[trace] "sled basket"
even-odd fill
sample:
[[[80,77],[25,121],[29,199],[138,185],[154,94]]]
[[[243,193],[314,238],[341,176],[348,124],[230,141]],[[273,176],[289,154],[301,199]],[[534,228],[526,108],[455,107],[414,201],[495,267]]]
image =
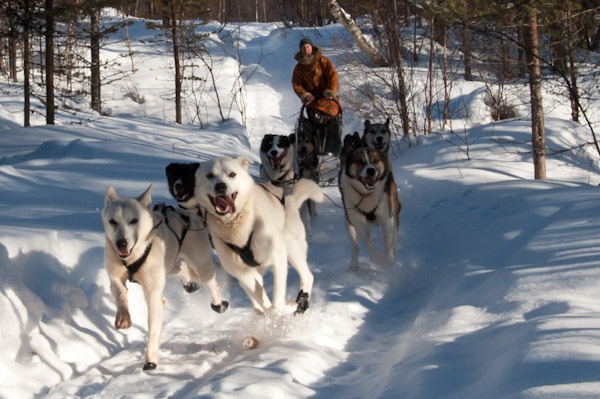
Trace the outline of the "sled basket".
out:
[[[305,116],[305,107],[302,106],[295,130],[296,136],[303,134],[311,134],[315,137],[316,155],[315,163],[317,166],[314,172],[313,178],[319,185],[323,186],[336,185],[340,167],[339,155],[341,147],[342,123],[342,115],[341,113],[334,117],[328,116],[324,116],[314,112],[307,112]]]

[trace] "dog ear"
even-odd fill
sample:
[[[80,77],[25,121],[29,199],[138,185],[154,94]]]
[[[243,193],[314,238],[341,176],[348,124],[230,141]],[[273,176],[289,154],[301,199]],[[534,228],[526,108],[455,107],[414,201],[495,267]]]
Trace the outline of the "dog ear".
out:
[[[150,184],[146,191],[137,198],[138,202],[140,202],[144,207],[149,208],[151,207],[151,194],[153,186],[154,185]]]
[[[389,119],[389,116],[386,120],[385,124],[386,128],[387,129],[389,130],[390,117]]]
[[[114,201],[119,198],[117,192],[116,194],[116,190],[111,186],[107,189],[105,196],[105,203],[108,203]]]
[[[236,159],[245,170],[248,170],[249,166],[249,165],[253,163],[254,162],[245,156],[238,156]]]
[[[291,143],[294,144],[296,143],[296,134],[294,133],[290,133],[288,137]]]
[[[371,125],[370,121],[367,119],[366,121],[365,119],[364,126],[364,132],[367,132],[369,129]]]

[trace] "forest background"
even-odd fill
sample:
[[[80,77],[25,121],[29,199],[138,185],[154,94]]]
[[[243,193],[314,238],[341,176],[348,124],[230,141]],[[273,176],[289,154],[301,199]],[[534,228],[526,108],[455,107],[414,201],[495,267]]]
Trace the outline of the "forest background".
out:
[[[457,70],[464,71],[464,80],[482,79],[488,87],[487,100],[494,120],[515,117],[518,104],[504,88],[508,81],[522,80],[528,84],[529,98],[525,102],[531,114],[533,160],[536,179],[546,179],[545,160],[546,155],[542,85],[545,80],[555,81],[555,87],[570,103],[572,120],[587,125],[593,140],[577,145],[592,146],[600,154],[592,106],[599,92],[597,80],[584,65],[590,65],[586,58],[600,47],[600,7],[596,1],[525,0],[513,2],[465,0],[411,1],[391,0],[347,1],[327,0],[266,0],[244,1],[169,0],[151,1],[101,0],[97,1],[11,0],[0,5],[1,30],[0,73],[8,74],[15,83],[21,78],[24,82],[24,126],[29,126],[31,112],[45,112],[47,124],[54,124],[56,107],[77,108],[77,103],[89,103],[97,113],[111,112],[102,108],[102,86],[129,73],[117,56],[112,60],[100,60],[100,49],[104,39],[119,26],[100,26],[99,15],[103,8],[112,7],[127,15],[153,20],[164,30],[164,37],[155,39],[170,42],[173,56],[173,95],[176,123],[202,123],[202,118],[184,121],[182,107],[191,97],[198,109],[203,100],[194,89],[198,77],[193,72],[198,58],[210,72],[215,87],[210,55],[194,27],[199,21],[216,20],[224,26],[231,22],[260,22],[281,21],[287,28],[325,25],[335,21],[344,25],[372,66],[390,68],[386,73],[365,69],[360,71],[390,91],[390,97],[382,99],[378,90],[368,84],[356,90],[345,102],[366,115],[374,109],[392,118],[402,136],[409,138],[438,131],[453,129],[449,98]],[[411,65],[419,61],[419,48],[425,44],[421,37],[428,37],[429,55],[428,79],[421,89],[411,85]],[[245,121],[244,83],[252,73],[240,71],[237,87],[232,88],[235,106]],[[43,99],[45,110],[31,110],[30,95]],[[216,98],[222,119],[227,120],[228,112],[217,93]],[[426,94],[423,104],[414,101],[415,94],[422,89]],[[407,30],[414,30],[413,41],[407,41]],[[133,52],[130,47],[131,71],[135,71]],[[443,83],[441,87],[434,83],[440,73]],[[130,95],[135,98],[138,94],[133,86]]]

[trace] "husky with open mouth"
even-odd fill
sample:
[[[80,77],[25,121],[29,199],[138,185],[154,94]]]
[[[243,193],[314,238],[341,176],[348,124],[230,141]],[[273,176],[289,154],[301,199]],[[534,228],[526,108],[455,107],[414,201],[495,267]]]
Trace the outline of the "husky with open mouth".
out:
[[[129,311],[127,281],[139,283],[143,289],[148,308],[148,337],[144,370],[154,370],[157,365],[164,304],[163,293],[167,275],[174,274],[180,275],[185,288],[190,292],[198,288],[194,280],[202,281],[208,288],[212,297],[211,308],[220,314],[227,309],[228,303],[222,300],[219,286],[217,282],[208,237],[206,230],[187,229],[187,223],[176,210],[163,207],[156,210],[151,209],[151,184],[146,191],[137,198],[120,198],[112,187],[108,188],[105,197],[105,204],[102,214],[106,240],[105,247],[105,265],[110,281],[110,288],[117,306],[115,325],[116,329],[128,329],[132,324]]]
[[[261,141],[260,152],[261,163],[260,172],[260,177],[266,181],[270,181],[274,185],[283,187],[286,193],[292,190],[295,177],[294,151],[289,136],[266,134]]]
[[[307,251],[306,232],[299,213],[300,205],[308,198],[320,203],[324,198],[320,188],[315,182],[307,179],[298,179],[290,194],[284,196],[282,188],[269,183],[257,184],[247,170],[251,162],[248,158],[241,156],[236,158],[220,157],[202,163],[196,174],[196,197],[201,206],[207,210],[207,223],[216,251],[225,270],[239,281],[249,298],[255,311],[260,314],[274,310],[284,313],[302,313],[307,309],[314,279],[307,263]],[[286,300],[288,261],[300,276],[300,291],[294,303]],[[271,302],[263,285],[263,274],[268,266],[273,268],[273,293]]]
[[[178,163],[174,162],[169,164],[165,169],[168,187],[170,193],[177,202],[179,206],[191,212],[197,212],[198,206],[194,195],[195,191],[195,174],[200,165],[198,162],[190,163]]]
[[[364,129],[362,139],[368,148],[379,150],[383,156],[388,156],[391,142],[390,120],[388,117],[384,123],[372,123],[368,120],[365,120],[364,125]]]
[[[399,214],[401,210],[401,204],[398,198],[397,189],[388,161],[377,149],[360,148],[349,151],[340,178],[339,187],[341,192],[346,219],[346,224],[352,246],[351,269],[357,269],[359,264],[359,253],[358,238],[362,241],[368,250],[371,261],[380,264],[394,264],[397,247],[397,238],[399,227]],[[385,252],[382,254],[377,252],[370,234],[370,228],[377,225],[382,226]]]

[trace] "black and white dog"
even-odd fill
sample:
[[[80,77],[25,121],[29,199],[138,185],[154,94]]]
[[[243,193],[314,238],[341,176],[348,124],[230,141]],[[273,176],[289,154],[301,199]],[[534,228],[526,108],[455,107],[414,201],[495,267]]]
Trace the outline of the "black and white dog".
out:
[[[195,189],[195,174],[200,165],[199,163],[170,163],[165,169],[169,191],[180,207],[191,213],[198,213],[199,209],[198,204],[194,195]]]
[[[285,193],[291,192],[295,177],[294,152],[292,147],[292,143],[289,136],[266,134],[261,141],[260,154],[261,161],[260,174],[260,178],[270,182],[274,185],[282,187]]]

